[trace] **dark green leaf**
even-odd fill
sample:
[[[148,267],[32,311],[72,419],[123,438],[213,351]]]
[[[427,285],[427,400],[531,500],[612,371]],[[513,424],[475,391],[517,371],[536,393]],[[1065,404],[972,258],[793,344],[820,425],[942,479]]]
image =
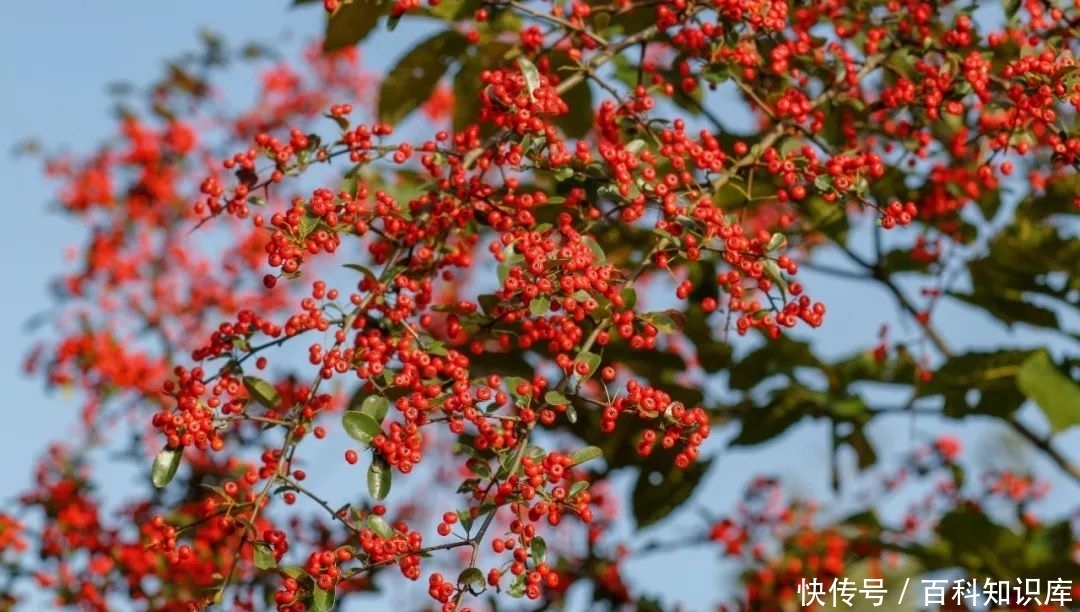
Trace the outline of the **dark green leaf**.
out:
[[[587,79],[584,79],[562,94],[562,98],[569,108],[568,112],[555,118],[555,123],[569,138],[581,138],[588,134],[593,127],[594,120],[592,90]],[[556,51],[549,55],[551,70],[560,80],[564,80],[572,76],[580,68],[564,51]]]
[[[455,60],[464,52],[468,45],[465,35],[455,30],[446,30],[435,35],[420,43],[399,60],[383,80],[379,96],[378,117],[381,122],[395,125],[431,97],[440,80]]]
[[[378,515],[371,515],[368,520],[368,525],[371,530],[382,539],[391,539],[394,535],[394,531],[386,520],[382,517]]]
[[[518,65],[525,79],[527,92],[531,98],[536,90],[540,85],[540,75],[536,66],[529,60],[523,56],[517,58]]]
[[[343,267],[355,270],[362,273],[366,277],[372,281],[378,282],[378,277],[374,273],[374,272],[367,267],[363,265],[354,263],[344,264]]]
[[[1059,522],[1040,525],[1029,529],[1024,533],[1025,545],[1025,563],[1026,567],[1023,577],[1039,579],[1067,579],[1076,580],[1080,572],[1080,568],[1073,560],[1074,541],[1068,519]]]
[[[174,477],[180,465],[183,453],[182,449],[172,449],[165,446],[155,457],[152,467],[151,479],[153,484],[156,488],[163,488],[168,485]]]
[[[476,11],[484,6],[486,0],[457,0],[450,2],[444,1],[435,6],[427,7],[428,14],[445,20],[454,22],[472,16]]]
[[[478,592],[484,589],[486,585],[486,581],[483,573],[479,568],[473,567],[468,567],[459,574],[457,584],[467,590],[471,590],[474,592]]]
[[[386,498],[391,487],[392,481],[392,477],[391,466],[381,457],[376,456],[369,469],[367,477],[367,481],[369,493],[375,501],[380,501]]]
[[[382,433],[380,424],[371,415],[360,412],[348,411],[343,414],[342,420],[342,424],[345,431],[350,437],[365,445],[370,445],[373,439]]]
[[[995,523],[983,512],[969,508],[960,508],[950,512],[942,518],[936,530],[937,534],[949,547],[951,556],[957,564],[970,571],[995,575],[1003,571],[1008,572],[1009,576],[996,576],[1000,578],[1009,579],[1020,576],[1024,570],[1023,561],[1024,540],[1021,536],[1008,528]]]
[[[775,374],[790,374],[797,366],[814,367],[821,367],[821,362],[814,356],[807,343],[782,336],[778,339],[769,341],[761,347],[735,363],[730,372],[730,384],[733,389],[744,391],[751,389],[761,381]]]
[[[481,90],[483,86],[480,76],[483,71],[501,64],[506,53],[513,49],[510,44],[503,42],[491,42],[476,49],[476,55],[466,55],[462,61],[462,65],[454,76],[453,85],[454,108],[453,115],[453,130],[459,133],[472,124],[476,123],[481,105]],[[491,134],[494,128],[488,121],[481,125],[481,137]]]
[[[1033,355],[1035,351],[1019,350],[1001,350],[992,352],[972,352],[951,357],[934,373],[930,381],[917,387],[919,396],[943,396],[945,400],[945,416],[952,418],[962,418],[972,414],[980,414],[1002,418],[1007,418],[1023,404],[1024,396],[1017,388],[1016,379],[1021,364]],[[967,396],[971,389],[980,391],[979,403],[974,406],[968,405]]]
[[[1009,326],[1020,323],[1051,329],[1059,329],[1059,323],[1057,315],[1053,310],[1040,306],[1023,296],[1022,292],[1000,287],[993,288],[978,284],[972,293],[947,292],[948,296],[986,311],[1004,325]]]
[[[323,46],[323,51],[329,53],[341,50],[354,45],[358,43],[369,35],[376,25],[382,13],[382,4],[363,0],[355,0],[350,3],[341,5],[339,9],[328,18]]]
[[[531,377],[535,373],[533,369],[525,360],[521,352],[517,351],[505,353],[486,351],[478,355],[469,355],[470,371],[475,376],[485,376],[490,374],[511,375],[522,377]]]
[[[777,391],[773,395],[773,399],[765,406],[754,408],[754,402],[745,402],[736,409],[745,411],[742,421],[742,428],[739,434],[730,444],[737,446],[749,446],[763,443],[780,436],[805,417],[823,414],[828,400],[826,396],[799,386],[795,386]]]
[[[842,206],[825,201],[822,197],[815,195],[804,200],[801,206],[813,229],[832,238],[840,244],[846,244],[848,232],[850,226],[847,214]]]
[[[856,427],[851,434],[845,437],[844,440],[852,449],[856,453],[857,463],[860,470],[865,470],[873,466],[877,461],[876,451],[866,435],[863,427]]]
[[[683,505],[692,495],[712,463],[712,458],[702,461],[697,461],[684,470],[671,467],[667,473],[653,472],[649,470],[642,470],[639,474],[632,493],[631,506],[638,529],[642,529],[658,522]],[[650,482],[651,472],[661,474],[662,478],[656,486]]]
[[[276,409],[279,405],[281,401],[280,397],[275,387],[267,381],[251,376],[244,376],[243,383],[249,395],[260,404],[269,409]]]

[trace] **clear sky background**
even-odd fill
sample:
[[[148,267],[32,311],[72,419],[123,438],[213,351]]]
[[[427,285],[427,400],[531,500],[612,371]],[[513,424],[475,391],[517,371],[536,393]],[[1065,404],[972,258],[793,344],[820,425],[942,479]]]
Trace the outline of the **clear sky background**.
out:
[[[22,324],[50,305],[46,282],[64,268],[63,251],[83,240],[85,233],[53,210],[54,185],[44,181],[38,159],[8,157],[16,144],[32,137],[48,148],[84,152],[116,132],[105,84],[122,80],[143,84],[158,76],[164,59],[195,47],[198,28],[207,26],[234,42],[281,40],[280,35],[289,34],[281,48],[290,52],[321,29],[322,19],[318,5],[291,11],[283,0],[195,0],[180,2],[54,0],[50,2],[3,2],[0,7],[0,138],[0,191],[5,222],[0,223],[0,261],[7,296],[0,303],[0,380],[4,441],[0,448],[0,503],[6,504],[29,484],[33,462],[49,441],[64,437],[76,424],[76,400],[45,392],[42,381],[22,375],[20,365],[32,337]],[[807,423],[775,442],[746,452],[724,451],[687,510],[674,517],[677,525],[696,525],[695,508],[720,513],[737,499],[748,476],[762,472],[780,475],[793,491],[814,495],[835,511],[859,488],[858,482],[838,500],[828,492],[826,427]],[[897,327],[897,310],[890,296],[880,289],[803,272],[809,290],[828,304],[826,325],[812,334],[820,350],[832,356],[867,346],[882,323],[889,323],[910,337],[911,327]],[[691,610],[702,610],[728,592],[724,574],[717,574],[714,552],[702,551],[653,556],[627,566],[641,593],[672,593]],[[1045,336],[1026,330],[1008,332],[980,313],[956,307],[940,309],[937,319],[954,349],[989,348],[1002,344],[1030,346],[1044,342]],[[1002,450],[1007,438],[1003,428],[968,422],[962,432],[953,424],[919,417],[916,439],[925,441],[937,433],[959,433],[973,450],[965,459],[982,469],[1011,459]],[[906,418],[880,420],[869,430],[885,465],[894,465],[913,442]],[[377,71],[388,66],[416,37],[406,25],[392,36],[380,35],[363,48],[364,62]],[[1040,509],[1056,515],[1077,507],[1077,488],[1034,455],[1032,465],[1051,478],[1056,492]],[[1080,448],[1080,437],[1073,431],[1057,440],[1063,450]],[[1033,409],[1024,416],[1041,431],[1046,424]],[[895,499],[888,507],[894,514],[903,510],[910,499]],[[240,73],[240,88],[253,84],[253,73]],[[1077,346],[1054,344],[1055,352],[1077,352]],[[333,472],[313,484],[335,484]],[[718,435],[711,448],[719,448],[725,435]],[[583,610],[580,600],[567,610]]]

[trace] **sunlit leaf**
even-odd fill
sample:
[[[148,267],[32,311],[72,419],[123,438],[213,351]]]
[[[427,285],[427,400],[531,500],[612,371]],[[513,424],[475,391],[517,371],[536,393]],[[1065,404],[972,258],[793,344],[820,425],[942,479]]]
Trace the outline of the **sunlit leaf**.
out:
[[[342,417],[342,424],[345,431],[351,438],[366,445],[370,445],[373,439],[382,433],[380,424],[370,415],[362,412],[346,411]]]
[[[1080,387],[1056,366],[1045,351],[1040,351],[1027,359],[1021,366],[1017,375],[1017,385],[1022,392],[1039,406],[1050,423],[1054,432],[1059,433],[1075,425],[1080,424]]]
[[[389,411],[390,403],[387,398],[380,396],[369,396],[363,402],[360,407],[360,412],[372,418],[378,424],[382,423]]]
[[[373,461],[368,471],[367,478],[368,492],[375,501],[380,501],[386,498],[390,490],[392,482],[392,474],[391,467],[383,458],[376,456]]]
[[[260,404],[269,409],[274,409],[278,407],[281,401],[280,397],[275,387],[268,382],[259,378],[251,376],[244,376],[243,383],[249,395]]]
[[[154,486],[158,488],[163,488],[168,485],[174,477],[180,465],[183,453],[182,449],[174,449],[167,447],[157,453],[152,466],[151,475],[151,479]]]
[[[603,451],[599,447],[593,446],[586,446],[571,453],[570,457],[571,465],[578,465],[603,456]]]
[[[259,541],[254,544],[254,562],[257,569],[264,570],[275,568],[277,563],[273,550],[267,542]]]

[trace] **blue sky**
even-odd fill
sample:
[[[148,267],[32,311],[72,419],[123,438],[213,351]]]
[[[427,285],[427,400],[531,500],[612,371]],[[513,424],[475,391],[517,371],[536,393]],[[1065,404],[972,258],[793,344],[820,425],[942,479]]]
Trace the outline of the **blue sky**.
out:
[[[291,11],[283,0],[250,0],[169,2],[56,0],[51,2],[10,2],[0,6],[0,81],[6,94],[0,98],[0,188],[7,216],[0,233],[8,298],[0,311],[0,388],[4,389],[5,444],[0,445],[0,499],[6,500],[28,484],[34,460],[50,440],[61,438],[75,426],[76,402],[57,393],[45,393],[41,380],[24,377],[19,368],[30,338],[22,323],[49,306],[46,282],[64,267],[63,250],[83,240],[82,231],[50,209],[54,186],[44,181],[36,158],[6,158],[16,144],[32,137],[52,148],[86,151],[115,131],[105,84],[122,79],[143,84],[158,75],[164,58],[193,47],[199,27],[209,26],[232,41],[275,40],[288,33],[288,50],[321,29],[319,7]],[[783,476],[793,490],[828,499],[825,428],[807,424],[775,443],[747,452],[725,452],[692,504],[716,512],[728,507],[739,497],[745,477],[755,472],[773,472]],[[805,273],[805,285],[830,306],[825,326],[813,333],[820,349],[833,356],[866,345],[883,322],[896,323],[896,308],[886,291]],[[658,555],[628,565],[648,592],[677,593],[690,610],[701,610],[725,591],[709,552]],[[957,349],[1011,344],[1030,345],[1043,341],[1038,334],[1007,333],[981,314],[954,307],[943,309],[937,317],[947,337]],[[870,432],[885,462],[893,464],[912,443],[906,421],[882,420]],[[1000,456],[1001,428],[967,424],[961,436],[976,447],[971,460],[987,466]],[[365,52],[365,62],[378,69],[387,66],[415,37],[415,31],[403,26],[392,37],[383,35],[374,40],[378,52]],[[1057,513],[1076,507],[1076,488],[1048,468],[1057,490],[1045,509]],[[931,419],[920,419],[917,429],[928,435],[958,429]],[[1073,432],[1058,440],[1060,448],[1080,448],[1080,438]],[[695,525],[692,510],[674,517],[678,524]],[[1043,426],[1038,414],[1029,414],[1034,425]],[[1054,346],[1058,349],[1075,351],[1076,347]]]

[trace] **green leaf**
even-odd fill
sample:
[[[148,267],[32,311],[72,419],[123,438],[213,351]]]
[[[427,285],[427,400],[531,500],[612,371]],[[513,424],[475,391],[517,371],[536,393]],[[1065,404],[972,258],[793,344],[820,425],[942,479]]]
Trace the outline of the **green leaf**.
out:
[[[777,286],[780,290],[782,295],[786,300],[788,283],[777,263],[777,262],[771,259],[767,259],[763,261],[764,271]]]
[[[445,30],[420,43],[399,60],[383,80],[379,96],[378,113],[379,121],[393,125],[402,120],[430,97],[453,62],[464,52],[468,45],[466,37],[456,30]]]
[[[329,589],[322,589],[316,586],[313,591],[313,595],[312,604],[313,602],[312,612],[329,612],[333,609],[335,602],[335,591],[333,588]]]
[[[284,575],[298,580],[307,575],[305,570],[301,567],[297,566],[287,566],[279,569],[280,573]]]
[[[378,278],[376,274],[371,270],[367,267],[361,264],[349,263],[342,266],[362,273],[366,277],[372,281],[378,282]]]
[[[182,449],[173,449],[166,446],[156,455],[152,465],[151,478],[153,485],[157,488],[163,488],[168,485],[174,477],[180,465],[183,453]]]
[[[959,508],[951,511],[942,518],[936,529],[937,534],[948,546],[951,558],[967,570],[980,573],[996,573],[999,568],[1016,576],[1022,575],[1024,538],[1007,527],[995,523],[983,512],[969,508]]]
[[[769,252],[775,252],[784,246],[787,241],[787,237],[783,234],[778,232],[772,235],[766,246],[766,250]]]
[[[567,500],[571,500],[582,492],[589,488],[590,483],[586,481],[576,481],[568,488],[567,493]]]
[[[551,303],[550,299],[546,297],[539,297],[531,300],[529,306],[532,315],[538,317],[542,316],[548,313],[550,309]]]
[[[494,67],[504,62],[504,56],[513,48],[510,44],[503,42],[490,42],[476,48],[477,55],[464,55],[461,66],[453,78],[453,96],[454,100],[453,121],[453,130],[460,133],[472,124],[476,123],[481,105],[481,92],[483,85],[480,77],[483,71]],[[492,133],[495,128],[489,121],[479,125],[481,138]]]
[[[391,404],[387,398],[380,396],[369,396],[363,402],[360,408],[360,412],[372,418],[377,424],[381,424],[388,413]]]
[[[776,374],[791,374],[799,366],[820,368],[822,364],[813,354],[808,344],[782,335],[778,340],[771,340],[736,363],[730,370],[730,384],[733,389],[744,391],[751,389],[760,382]]]
[[[668,312],[656,312],[654,313],[644,313],[639,315],[640,318],[653,325],[660,333],[671,333],[677,330],[679,326],[673,317]]]
[[[1006,17],[1010,19],[1017,15],[1022,5],[1022,0],[1004,0],[1003,4]]]
[[[276,409],[281,401],[280,397],[275,387],[268,382],[259,378],[251,376],[245,376],[243,379],[243,384],[249,395],[260,404],[269,409]]]
[[[934,373],[930,381],[919,386],[917,393],[919,397],[939,395],[945,399],[944,416],[951,418],[963,418],[973,414],[978,414],[1008,419],[1023,403],[1026,396],[1018,389],[1016,377],[1022,364],[1036,352],[1029,350],[1000,350],[989,352],[971,352],[951,357]],[[978,405],[970,406],[967,397],[972,388],[980,391]]]
[[[373,439],[382,433],[380,423],[374,419],[371,415],[360,412],[348,411],[343,414],[342,420],[342,424],[345,431],[350,437],[365,445],[370,445]]]
[[[323,51],[329,53],[341,50],[354,45],[366,38],[375,27],[382,12],[379,3],[362,0],[355,0],[350,3],[341,5],[337,12],[329,16],[325,32]]]
[[[575,363],[584,362],[587,366],[587,370],[585,374],[579,374],[576,369],[576,365],[570,380],[571,385],[570,387],[571,393],[576,395],[577,389],[594,374],[601,362],[601,357],[594,353],[584,352],[578,354],[574,361]]]
[[[540,85],[540,75],[536,66],[529,60],[523,56],[518,58],[517,62],[526,82],[526,88],[529,94],[530,98],[534,98],[535,91]]]
[[[561,392],[553,390],[546,393],[544,397],[544,401],[551,406],[564,406],[570,404],[570,400]]]
[[[272,569],[277,567],[277,562],[272,548],[267,542],[259,541],[254,544],[254,562],[257,569],[262,570]]]
[[[440,2],[437,6],[426,7],[427,13],[433,16],[449,21],[458,21],[473,15],[476,11],[484,6],[486,0],[459,0],[452,2]]]
[[[554,118],[555,123],[569,138],[581,138],[587,135],[594,127],[593,94],[588,79],[584,79],[560,95],[570,111]],[[551,69],[562,79],[566,79],[574,74],[568,68],[581,69],[565,52],[553,52],[550,57]]]
[[[571,465],[578,465],[594,459],[603,457],[603,450],[596,446],[586,446],[575,451],[570,455]]]
[[[390,539],[394,537],[394,532],[390,525],[383,517],[376,515],[371,515],[368,520],[368,525],[371,530],[382,539]]]
[[[531,390],[525,393],[521,393],[517,390],[519,386],[525,385],[531,387],[529,381],[523,378],[514,376],[507,376],[504,380],[510,394],[520,405],[526,405],[530,403],[532,398]]]
[[[828,398],[824,395],[799,386],[793,386],[775,392],[771,401],[764,406],[755,408],[755,402],[751,401],[744,402],[735,408],[737,412],[745,411],[742,421],[742,428],[739,435],[730,443],[735,446],[749,446],[761,444],[780,436],[805,417],[823,414]]]
[[[666,474],[657,471],[643,470],[639,473],[631,497],[631,505],[637,528],[642,529],[659,522],[685,503],[692,495],[711,465],[712,459],[697,461],[684,470],[672,467]],[[652,474],[658,474],[662,477],[655,486],[649,481]]]
[[[814,181],[815,188],[822,192],[827,192],[831,191],[833,184],[832,176],[825,174],[817,176]]]
[[[391,467],[384,458],[376,456],[374,459],[368,471],[367,479],[368,491],[372,498],[376,501],[380,501],[386,498],[391,487],[392,481],[392,476]]]
[[[861,470],[865,470],[873,466],[877,461],[876,451],[865,432],[864,428],[860,426],[853,430],[843,441],[852,448],[856,455],[858,468]]]
[[[1080,423],[1080,387],[1062,372],[1051,360],[1049,355],[1044,351],[1040,351],[1027,359],[1021,366],[1016,380],[1018,388],[1029,398],[1037,404],[1046,416],[1054,433],[1060,433]]]
[[[524,572],[514,578],[507,590],[508,595],[513,598],[521,598],[525,596],[525,583],[527,574]]]
[[[542,537],[536,536],[532,540],[530,546],[530,556],[535,564],[545,563],[547,556],[547,548],[545,540]]]
[[[580,241],[588,247],[592,252],[594,254],[596,263],[606,263],[606,253],[602,246],[598,243],[596,239],[591,236],[585,235],[580,238]]]
[[[458,577],[457,584],[463,588],[470,591],[477,592],[482,591],[486,586],[486,581],[483,573],[478,567],[468,567],[461,572]]]
[[[515,246],[512,244],[506,247],[503,252],[503,261],[498,263],[496,272],[500,284],[504,284],[510,272],[511,268],[524,260],[523,256],[515,252]]]

